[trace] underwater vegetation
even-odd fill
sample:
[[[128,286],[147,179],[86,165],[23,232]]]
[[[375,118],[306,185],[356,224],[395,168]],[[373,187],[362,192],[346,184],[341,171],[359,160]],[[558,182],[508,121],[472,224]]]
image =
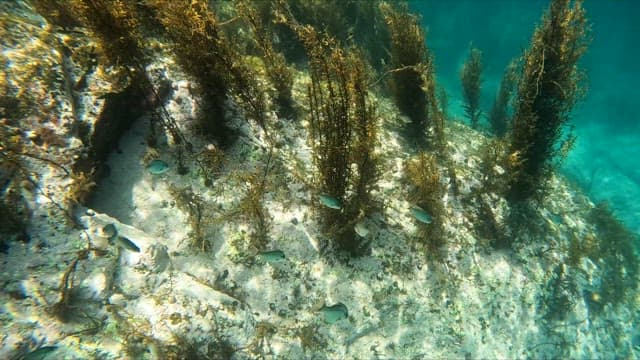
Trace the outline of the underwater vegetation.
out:
[[[517,159],[509,169],[510,187],[507,196],[510,201],[520,201],[532,198],[541,188],[553,169],[555,159],[570,149],[574,138],[561,139],[574,105],[581,97],[583,90],[580,73],[575,65],[587,49],[588,39],[588,26],[582,1],[554,0],[533,35],[530,46],[523,58],[523,66],[519,82],[510,140],[509,156]]]
[[[207,209],[201,195],[195,193],[191,187],[180,188],[175,186],[171,186],[169,191],[175,200],[177,207],[188,213],[188,219],[191,230],[190,236],[193,248],[204,252],[210,250],[212,246],[211,242],[205,235],[205,223],[208,217],[205,213],[206,209]]]
[[[540,311],[543,313],[543,317],[547,320],[564,320],[567,315],[571,313],[575,304],[573,300],[578,292],[575,276],[570,273],[571,269],[565,264],[561,263],[551,270],[550,280],[545,285],[548,289],[544,296],[540,299],[539,304]]]
[[[144,64],[147,60],[144,50],[144,41],[139,31],[138,17],[135,8],[131,2],[116,0],[72,0],[67,4],[75,14],[79,15],[82,23],[91,30],[94,36],[99,39],[97,43],[99,52],[109,64],[121,66],[126,72],[130,68],[140,71],[144,71]],[[61,14],[65,11],[58,8],[57,12]]]
[[[468,59],[464,64],[460,73],[460,77],[462,84],[465,114],[469,118],[472,128],[477,129],[482,112],[480,108],[481,79],[482,71],[482,52],[476,48],[471,48]]]
[[[413,147],[420,149],[435,148],[442,148],[442,137],[444,117],[437,103],[434,62],[431,54],[425,43],[425,37],[424,32],[417,17],[409,12],[405,4],[399,4],[397,7],[385,2],[381,2],[380,6],[385,22],[388,26],[391,42],[390,48],[392,72],[391,91],[398,107],[410,120],[405,129],[405,135]]]
[[[241,200],[239,206],[239,216],[246,219],[250,225],[249,246],[253,251],[260,250],[264,250],[269,242],[269,235],[271,228],[272,219],[264,203],[264,198],[269,186],[267,177],[271,166],[270,160],[272,155],[270,153],[269,158],[263,168],[258,169],[245,173],[239,174],[239,181],[245,185],[244,197]]]
[[[201,112],[197,125],[202,133],[211,136],[219,142],[222,147],[227,146],[230,135],[230,130],[226,122],[224,101],[232,86],[231,67],[236,66],[237,54],[225,39],[217,18],[204,1],[192,5],[187,2],[155,0],[146,2],[155,10],[157,17],[162,24],[166,35],[171,41],[176,61],[185,73],[194,80],[198,87],[199,94],[202,101]],[[238,68],[235,73],[242,72]]]
[[[276,110],[279,116],[285,118],[294,116],[294,101],[292,95],[293,77],[293,73],[286,61],[284,54],[278,51],[275,47],[272,40],[274,35],[269,24],[265,24],[259,10],[248,1],[239,1],[237,5],[239,13],[243,16],[252,31],[256,46],[259,50],[263,61],[266,74],[273,88],[271,96],[276,106]],[[267,5],[267,10],[270,2],[265,2]]]
[[[434,63],[421,23],[403,2],[339,0],[202,1],[198,0],[33,0],[39,12],[63,31],[96,44],[96,55],[83,54],[82,67],[91,87],[113,91],[99,96],[109,108],[139,107],[127,116],[115,111],[97,119],[131,124],[141,114],[152,113],[135,126],[151,124],[148,137],[132,130],[139,154],[127,147],[117,148],[118,134],[104,153],[113,151],[112,168],[126,156],[134,165],[130,203],[113,205],[139,209],[124,210],[153,237],[124,236],[125,228],[82,206],[97,186],[100,159],[89,149],[102,128],[80,117],[64,135],[48,122],[22,121],[39,99],[14,89],[17,79],[0,80],[0,241],[28,240],[31,221],[46,219],[39,207],[29,208],[35,198],[63,211],[66,216],[92,220],[67,238],[52,235],[51,249],[64,256],[43,295],[49,313],[70,328],[82,317],[92,321],[88,332],[121,333],[121,353],[132,358],[300,358],[297,348],[309,359],[369,345],[376,356],[404,358],[414,334],[375,348],[369,341],[407,326],[412,330],[442,329],[452,343],[474,345],[463,319],[477,309],[460,309],[468,290],[478,290],[477,306],[490,306],[491,315],[479,319],[483,341],[503,319],[525,314],[534,331],[560,328],[586,308],[588,321],[609,317],[608,310],[637,302],[638,274],[637,237],[621,225],[605,205],[593,206],[559,178],[549,182],[549,198],[524,212],[519,206],[539,194],[571,142],[562,138],[572,108],[582,90],[575,65],[584,50],[586,25],[580,1],[553,0],[524,57],[508,66],[488,119],[495,139],[468,128],[465,121],[447,119],[447,93],[436,84]],[[460,75],[466,114],[473,128],[482,128],[480,102],[482,63],[480,50],[472,49]],[[169,331],[188,328],[183,324],[212,325],[207,334],[173,333],[158,340],[158,326],[136,312],[149,306],[164,307]],[[91,306],[109,312],[94,320],[85,297],[94,275],[107,277],[105,290]],[[68,148],[75,142],[87,147],[78,151],[89,166],[80,166],[76,158],[59,164],[46,150]],[[148,272],[149,243],[163,246],[169,271]],[[114,263],[112,270],[87,275],[101,259]],[[37,175],[41,165],[62,180],[57,194],[48,173]],[[44,241],[27,250],[51,255]],[[442,323],[419,322],[421,318],[442,318]],[[49,356],[45,349],[31,349],[35,356]],[[184,296],[184,281],[196,280]],[[69,55],[79,56],[72,45],[66,44]],[[179,129],[168,111],[180,117]],[[518,293],[509,300],[495,295]],[[201,285],[211,293],[192,291]],[[103,105],[83,104],[93,111]],[[95,81],[114,83],[95,87]],[[291,344],[291,353],[279,352]]]
[[[405,174],[410,187],[407,199],[411,205],[410,211],[414,217],[418,230],[417,236],[418,242],[426,246],[430,255],[437,257],[440,255],[441,247],[444,243],[444,231],[443,226],[444,206],[442,202],[442,198],[447,190],[441,182],[441,178],[437,162],[435,155],[425,152],[421,152],[406,161],[405,166]]]
[[[511,120],[509,112],[509,104],[515,92],[518,78],[517,73],[517,63],[515,60],[510,62],[505,71],[497,94],[491,109],[488,115],[488,120],[492,131],[494,135],[500,138],[504,137],[510,129],[510,125]]]
[[[595,290],[601,300],[591,307],[595,311],[602,310],[605,304],[617,305],[631,300],[636,292],[640,283],[640,262],[638,258],[638,250],[639,236],[626,228],[613,214],[606,203],[600,203],[591,210],[589,219],[595,226],[597,240],[591,246],[583,247],[585,256],[589,256],[593,261],[602,265],[604,273],[599,289]],[[585,240],[594,241],[589,239]]]
[[[370,211],[372,204],[371,191],[377,180],[377,159],[373,152],[377,137],[377,120],[375,108],[368,96],[368,79],[365,71],[368,67],[359,51],[354,48],[344,49],[339,46],[335,39],[319,33],[312,26],[303,26],[290,16],[286,21],[297,33],[304,45],[308,54],[311,82],[307,89],[310,112],[309,117],[309,142],[313,156],[313,163],[319,173],[314,188],[321,201],[316,209],[320,215],[324,232],[334,238],[337,248],[355,254],[362,252],[362,238],[355,236],[354,225]]]

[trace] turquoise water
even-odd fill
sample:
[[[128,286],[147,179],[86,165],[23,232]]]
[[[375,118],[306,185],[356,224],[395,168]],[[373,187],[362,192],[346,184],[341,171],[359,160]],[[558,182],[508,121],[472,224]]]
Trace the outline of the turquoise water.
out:
[[[633,0],[608,1],[594,0],[584,4],[592,29],[592,42],[579,64],[587,75],[587,92],[585,98],[575,106],[572,122],[578,137],[576,145],[563,166],[566,175],[577,182],[595,201],[609,201],[615,213],[636,233],[640,233],[640,126],[640,93],[637,89],[640,79],[637,63],[640,55],[637,39],[640,29],[637,15],[640,11],[640,2]],[[450,110],[453,115],[464,120],[459,72],[467,56],[470,43],[483,51],[484,72],[482,92],[482,107],[487,112],[498,89],[504,69],[511,59],[520,55],[528,46],[535,24],[539,23],[541,15],[547,9],[548,1],[536,0],[485,0],[481,1],[467,0],[455,1],[422,0],[410,2],[411,9],[420,14],[427,33],[427,44],[434,53],[438,80],[445,87],[450,98]]]

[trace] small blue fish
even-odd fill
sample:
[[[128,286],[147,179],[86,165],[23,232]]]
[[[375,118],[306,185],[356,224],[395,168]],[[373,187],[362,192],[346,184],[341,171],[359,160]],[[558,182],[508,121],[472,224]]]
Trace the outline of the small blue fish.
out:
[[[270,263],[279,262],[285,260],[285,255],[283,251],[279,250],[272,250],[268,251],[263,251],[258,254],[259,258],[260,258],[265,261]]]
[[[364,238],[365,237],[369,234],[369,230],[364,223],[364,222],[360,221],[362,222],[358,222],[354,227],[355,232],[360,236]]]
[[[169,165],[165,161],[157,159],[154,159],[156,160],[152,160],[147,166],[146,169],[152,174],[157,175],[165,173],[169,169]]]
[[[331,306],[323,306],[320,311],[323,313],[325,322],[332,324],[340,320],[348,318],[348,311],[346,306],[342,303],[338,303]]]
[[[430,224],[433,220],[431,216],[426,211],[421,208],[417,206],[412,206],[410,210],[411,210],[412,215],[420,222],[424,223],[425,224]]]
[[[564,222],[563,218],[559,215],[554,213],[550,213],[550,216],[553,222],[557,224],[563,224]]]
[[[25,355],[23,359],[26,360],[42,360],[46,358],[50,353],[54,352],[57,348],[57,346],[44,346],[32,351]]]
[[[320,203],[325,206],[332,209],[340,210],[342,206],[339,200],[331,196],[322,194],[320,196],[319,194]]]
[[[120,246],[128,250],[135,252],[140,252],[140,250],[138,246],[130,240],[128,238],[121,236],[117,236],[115,240],[115,243]]]

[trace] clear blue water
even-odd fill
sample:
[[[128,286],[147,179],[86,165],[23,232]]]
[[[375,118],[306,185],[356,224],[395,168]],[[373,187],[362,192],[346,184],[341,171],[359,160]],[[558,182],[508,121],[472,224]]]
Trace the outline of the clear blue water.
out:
[[[587,76],[587,95],[575,108],[572,121],[578,141],[563,166],[564,173],[583,187],[594,201],[609,201],[616,215],[634,231],[640,234],[640,111],[640,93],[637,89],[640,79],[637,62],[640,57],[640,50],[637,45],[640,23],[636,20],[640,11],[640,2],[635,0],[587,0],[584,4],[592,29],[592,41],[588,51],[581,60],[580,65]],[[427,31],[427,43],[435,58],[438,81],[448,92],[450,113],[461,120],[463,113],[459,72],[467,56],[470,44],[483,51],[484,74],[482,102],[485,112],[489,110],[500,83],[504,69],[512,58],[520,55],[528,46],[532,34],[549,2],[545,0],[461,0],[455,1],[422,0],[410,2],[410,9],[422,15],[422,22]]]

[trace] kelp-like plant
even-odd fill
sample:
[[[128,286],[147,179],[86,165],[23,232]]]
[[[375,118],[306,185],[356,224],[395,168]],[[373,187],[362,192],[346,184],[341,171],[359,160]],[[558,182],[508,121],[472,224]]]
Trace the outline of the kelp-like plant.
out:
[[[570,113],[577,100],[582,96],[583,89],[580,85],[580,77],[576,67],[577,62],[587,49],[587,22],[581,0],[553,0],[541,23],[534,33],[530,47],[525,54],[511,136],[510,155],[520,159],[515,166],[509,169],[511,179],[508,197],[510,201],[520,201],[531,198],[541,187],[552,171],[554,157],[571,147],[572,136],[558,144],[562,138],[562,132],[570,117]]]
[[[163,25],[166,33],[172,41],[173,51],[176,57],[176,61],[187,75],[194,79],[197,84],[202,101],[201,105],[202,109],[198,124],[199,129],[202,133],[212,136],[223,145],[227,145],[230,132],[224,117],[225,111],[224,103],[230,87],[229,80],[225,75],[224,68],[219,58],[221,38],[221,33],[217,19],[208,11],[206,3],[197,3],[192,6],[187,1],[173,1],[149,0],[149,5],[156,10],[158,18]]]
[[[381,71],[384,64],[388,63],[389,57],[388,51],[389,37],[379,6],[380,0],[361,1],[357,0],[327,0],[321,1],[287,0],[288,5],[297,21],[304,25],[310,25],[317,29],[321,29],[342,44],[357,45],[362,49],[363,55],[377,71]]]
[[[261,54],[263,59],[267,77],[274,89],[273,98],[277,108],[278,116],[285,117],[293,115],[293,100],[292,95],[293,77],[293,73],[287,64],[284,55],[276,51],[273,44],[271,28],[265,25],[256,8],[248,0],[238,1],[237,7],[240,13],[249,25],[253,33],[253,37]]]
[[[166,33],[172,41],[173,50],[178,64],[198,85],[203,102],[203,117],[200,122],[200,126],[204,133],[211,135],[223,145],[228,145],[231,133],[224,116],[224,102],[227,95],[235,95],[248,116],[254,120],[266,133],[266,108],[263,90],[258,83],[256,74],[243,60],[232,44],[224,35],[221,26],[224,26],[205,2],[195,1],[147,0],[148,4],[157,12],[157,17],[164,27]]]
[[[144,41],[138,30],[138,22],[135,8],[131,2],[120,0],[71,0],[68,4],[71,12],[77,14],[81,21],[92,33],[97,40],[98,49],[104,60],[111,65],[120,66],[136,71],[140,71],[141,64],[146,63],[146,56],[144,50]]]
[[[372,206],[371,191],[378,177],[378,160],[374,153],[377,136],[377,122],[375,109],[368,97],[367,87],[368,81],[366,74],[367,66],[360,53],[355,49],[346,50],[340,47],[333,38],[321,35],[312,26],[302,26],[289,18],[289,24],[296,31],[307,51],[312,84],[308,85],[308,95],[310,112],[309,123],[309,141],[312,151],[313,161],[318,174],[314,185],[317,195],[333,198],[337,203],[331,208],[317,203],[324,232],[334,240],[333,245],[354,255],[363,252],[365,243],[363,238],[355,233],[354,228],[355,224],[368,214]]]
[[[424,148],[428,145],[434,145],[431,139],[427,138],[429,131],[434,131],[434,135],[438,137],[440,133],[439,126],[441,114],[436,101],[433,59],[425,45],[425,36],[418,19],[408,12],[406,5],[397,8],[385,2],[381,2],[380,7],[389,31],[391,43],[392,90],[396,102],[401,112],[405,114],[410,120],[405,129],[406,137],[417,147]]]
[[[591,301],[592,310],[601,311],[607,303],[617,305],[633,299],[637,292],[640,282],[640,262],[638,258],[638,245],[639,237],[624,226],[613,214],[606,203],[601,203],[594,207],[589,215],[590,222],[595,225],[597,240],[597,248],[583,253],[603,269],[603,277],[597,292],[600,302]]]
[[[418,239],[428,250],[430,255],[437,257],[441,255],[439,252],[444,242],[444,238],[443,217],[445,212],[442,200],[446,190],[444,186],[441,182],[441,178],[435,155],[425,152],[421,152],[406,161],[405,166],[405,174],[410,186],[408,196],[408,200],[414,210],[423,211],[431,218],[428,224],[423,221],[415,220],[418,227]]]
[[[481,85],[482,80],[481,78],[483,65],[482,64],[482,52],[476,48],[471,48],[469,56],[464,64],[460,73],[460,77],[462,84],[464,104],[465,112],[471,123],[472,128],[477,129],[479,120],[481,115],[480,103]]]
[[[513,96],[517,83],[517,65],[515,61],[511,61],[506,68],[497,94],[488,117],[489,124],[494,135],[501,138],[506,135],[510,125],[509,104]]]

